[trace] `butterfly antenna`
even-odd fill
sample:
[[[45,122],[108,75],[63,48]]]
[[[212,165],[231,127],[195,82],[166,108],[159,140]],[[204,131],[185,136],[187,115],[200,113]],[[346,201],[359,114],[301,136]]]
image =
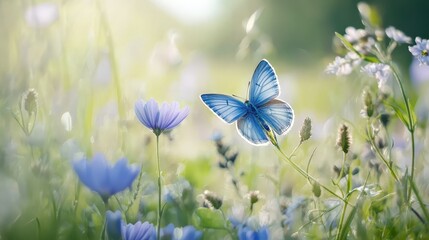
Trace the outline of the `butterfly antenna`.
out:
[[[248,84],[246,94],[246,99],[248,99],[249,95],[248,97],[250,85],[250,81],[248,81]]]
[[[247,100],[243,98],[234,94],[232,94],[233,97],[241,99],[244,101]]]

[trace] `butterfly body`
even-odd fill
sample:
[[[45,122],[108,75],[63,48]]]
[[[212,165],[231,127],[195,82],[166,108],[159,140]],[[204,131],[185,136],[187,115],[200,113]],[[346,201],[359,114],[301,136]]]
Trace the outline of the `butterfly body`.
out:
[[[247,100],[244,102],[247,107],[247,114],[253,115],[257,119],[260,126],[264,128],[265,131],[271,131],[271,129],[265,121],[260,117],[257,107],[256,107],[248,100]]]
[[[234,97],[222,94],[205,94],[201,95],[202,102],[219,117],[225,122],[230,124],[237,121],[237,129],[240,135],[251,144],[260,145],[266,144],[271,141],[276,141],[276,134],[280,135],[284,134],[289,130],[293,123],[294,115],[292,108],[285,102],[276,98],[280,95],[280,90],[276,74],[274,70],[267,60],[262,60],[257,67],[250,82],[249,91],[249,99],[243,102]]]

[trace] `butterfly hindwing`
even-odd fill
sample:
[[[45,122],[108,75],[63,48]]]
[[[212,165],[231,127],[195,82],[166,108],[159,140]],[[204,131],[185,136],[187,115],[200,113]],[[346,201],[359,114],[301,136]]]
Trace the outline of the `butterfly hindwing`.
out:
[[[258,108],[258,113],[261,119],[267,123],[274,131],[276,134],[281,135],[287,132],[288,128],[289,130],[292,125],[294,120],[294,113],[292,108],[287,103],[277,99],[275,99],[270,101],[262,106]]]
[[[274,69],[267,60],[263,59],[257,66],[253,75],[250,83],[249,94],[249,100],[254,106],[258,107],[263,105],[273,99],[279,96],[280,92],[278,79]]]
[[[227,123],[231,123],[243,116],[247,113],[247,106],[242,102],[230,96],[221,94],[202,94],[201,97],[202,101],[218,116]]]
[[[257,145],[262,145],[266,143],[268,143],[268,139],[261,125],[255,115],[248,113],[237,121],[237,129],[241,136],[246,139],[249,143]]]

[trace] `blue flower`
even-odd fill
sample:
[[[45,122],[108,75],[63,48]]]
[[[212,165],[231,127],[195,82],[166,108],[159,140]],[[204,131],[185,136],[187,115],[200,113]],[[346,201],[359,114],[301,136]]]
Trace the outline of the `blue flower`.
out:
[[[122,227],[122,238],[125,240],[156,240],[156,231],[153,225],[147,222],[141,223],[139,220],[137,223],[133,224],[129,224],[125,225],[125,223]]]
[[[177,239],[184,240],[196,240],[201,239],[202,235],[202,232],[197,230],[192,226],[186,226],[182,228],[182,237]]]
[[[263,227],[258,230],[254,230],[250,228],[245,226],[246,227],[240,227],[238,231],[238,234],[239,240],[265,240],[269,239],[269,232],[267,227]]]
[[[122,237],[122,232],[121,234],[122,228],[122,218],[121,213],[122,212],[118,211],[113,212],[109,210],[106,213],[106,232],[109,240],[120,240]]]
[[[179,104],[176,102],[168,103],[164,102],[160,107],[154,99],[150,99],[147,103],[142,100],[138,100],[135,105],[135,112],[137,117],[142,124],[148,128],[153,130],[154,134],[158,136],[165,131],[171,130],[179,124],[188,116],[189,112],[189,108],[187,107],[179,110]]]
[[[171,223],[169,224],[160,230],[160,239],[163,240],[169,240],[173,239],[174,234],[174,230],[175,228],[173,224]]]
[[[420,62],[420,64],[429,65],[429,40],[427,39],[421,39],[420,37],[416,37],[415,41],[416,43],[417,44],[413,46],[409,46],[409,50],[415,58],[416,57]]]
[[[201,239],[202,235],[202,232],[195,229],[195,227],[189,225],[182,228],[177,228],[175,232],[175,226],[171,223],[165,227],[161,229],[160,238],[162,240],[197,240]]]
[[[129,166],[125,158],[120,159],[111,167],[103,154],[96,154],[90,162],[86,159],[81,159],[73,162],[73,167],[81,182],[90,189],[95,192],[97,192],[102,198],[106,203],[109,197],[130,187],[140,171],[139,167],[133,165]]]

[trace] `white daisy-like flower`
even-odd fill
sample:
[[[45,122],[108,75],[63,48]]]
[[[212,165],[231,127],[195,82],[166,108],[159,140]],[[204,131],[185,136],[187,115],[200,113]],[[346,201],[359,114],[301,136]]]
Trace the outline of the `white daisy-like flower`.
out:
[[[338,75],[336,76],[349,75],[352,71],[353,69],[351,63],[345,58],[344,58],[337,56],[334,61],[335,62],[330,63],[325,70],[326,73],[331,74]]]
[[[369,52],[374,45],[375,44],[375,40],[374,39],[366,30],[362,29],[357,29],[353,27],[347,27],[345,31],[346,33],[344,36],[345,39],[350,42],[357,51],[365,54]]]
[[[378,85],[379,89],[383,89],[388,79],[390,79],[391,75],[392,75],[391,70],[389,65],[378,63],[371,63],[362,67],[362,72],[366,73],[370,76],[376,78],[378,81]]]
[[[401,31],[397,29],[392,26],[386,28],[385,32],[388,37],[398,43],[411,43],[411,38],[408,36],[407,36]]]
[[[420,64],[429,65],[429,41],[426,39],[421,39],[420,37],[416,37],[415,41],[416,43],[417,44],[413,46],[409,46],[409,50],[412,54],[415,57],[419,60]]]
[[[334,62],[330,63],[325,70],[325,72],[329,74],[333,74],[339,76],[349,75],[353,70],[354,66],[358,65],[361,61],[360,57],[355,53],[353,52],[349,52],[345,57],[341,57],[337,56],[334,61]]]
[[[354,43],[358,42],[362,39],[367,37],[368,35],[368,33],[363,29],[357,29],[353,27],[347,27],[345,30],[346,34],[344,35],[345,39],[349,41],[349,42],[353,44]]]

